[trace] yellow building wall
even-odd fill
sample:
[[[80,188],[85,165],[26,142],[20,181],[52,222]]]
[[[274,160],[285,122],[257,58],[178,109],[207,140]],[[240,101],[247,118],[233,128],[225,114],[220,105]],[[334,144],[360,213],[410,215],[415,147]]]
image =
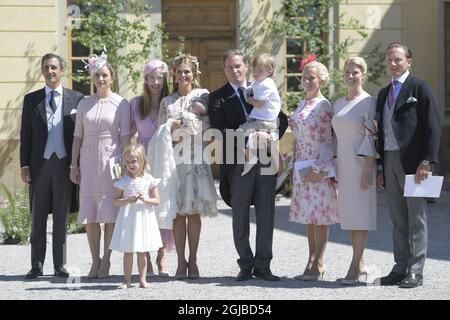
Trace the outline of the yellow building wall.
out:
[[[444,115],[444,107],[445,95],[443,83],[444,77],[443,44],[444,38],[442,0],[431,0],[427,1],[419,0],[349,0],[339,5],[339,12],[348,17],[353,17],[357,19],[364,25],[364,29],[368,34],[367,38],[352,45],[350,49],[350,55],[359,55],[369,52],[377,42],[381,42],[383,51],[389,42],[398,41],[405,43],[412,50],[413,56],[412,72],[419,77],[429,82],[433,89],[440,109],[442,128],[442,132],[440,156],[440,172],[450,172],[450,117]],[[358,37],[356,32],[344,28],[338,33],[341,40],[347,37]],[[372,94],[376,94],[381,87],[369,84],[366,89]],[[388,74],[379,80],[384,85],[388,83],[390,79]],[[342,68],[342,60],[339,64]]]
[[[61,35],[57,32],[60,27],[60,16],[59,11],[66,11],[59,7],[63,1],[51,0],[26,0],[20,1],[0,0],[0,117],[1,121],[0,128],[0,181],[4,182],[10,189],[20,189],[24,186],[20,179],[19,156],[19,149],[20,122],[23,98],[25,94],[40,88],[45,84],[40,71],[40,59],[46,52],[58,52],[58,46]]]

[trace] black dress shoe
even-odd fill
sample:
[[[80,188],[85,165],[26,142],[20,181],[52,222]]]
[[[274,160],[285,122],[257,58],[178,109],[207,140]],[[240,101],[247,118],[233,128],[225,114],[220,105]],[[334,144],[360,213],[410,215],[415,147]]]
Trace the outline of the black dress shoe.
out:
[[[379,285],[384,286],[388,286],[399,285],[402,280],[405,279],[406,275],[400,274],[393,271],[391,271],[387,276],[379,278],[375,280],[375,283],[378,283],[379,281]]]
[[[66,278],[69,277],[69,272],[63,267],[54,267],[54,276]]]
[[[402,280],[399,286],[401,288],[415,288],[423,285],[423,276],[419,274],[411,273],[409,274],[408,274],[406,278]]]
[[[266,270],[262,270],[255,268],[254,267],[253,274],[254,276],[258,278],[261,278],[267,281],[280,281],[280,279],[278,276],[271,274],[273,273],[269,270],[271,269]]]
[[[252,274],[250,270],[241,270],[235,279],[237,281],[244,281],[249,280],[253,278]]]
[[[32,268],[26,275],[25,279],[35,279],[39,277],[39,276],[43,276],[43,272],[42,269],[38,268]]]

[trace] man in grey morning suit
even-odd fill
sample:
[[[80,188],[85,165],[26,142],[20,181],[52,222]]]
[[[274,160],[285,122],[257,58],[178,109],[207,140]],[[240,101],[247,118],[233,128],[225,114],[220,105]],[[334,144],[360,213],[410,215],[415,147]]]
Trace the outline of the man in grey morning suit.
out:
[[[276,179],[275,175],[265,175],[261,173],[262,164],[257,163],[247,175],[241,176],[243,165],[237,164],[238,152],[243,152],[236,147],[233,141],[227,141],[225,131],[226,129],[236,130],[245,121],[252,106],[247,104],[244,98],[240,98],[240,91],[246,88],[246,79],[247,67],[243,53],[238,50],[234,49],[225,52],[223,57],[224,71],[229,82],[221,88],[211,93],[209,97],[209,114],[211,126],[220,130],[223,135],[223,157],[224,161],[220,169],[220,192],[224,201],[232,207],[233,217],[233,236],[236,249],[239,256],[238,263],[240,271],[235,280],[242,281],[250,279],[254,276],[269,281],[278,281],[279,277],[273,275],[270,269],[270,264],[272,257],[272,245],[274,222],[275,198],[275,189]],[[253,202],[255,204],[256,224],[256,240],[255,255],[252,251],[249,242],[249,219],[250,207]],[[279,116],[280,122],[280,139],[287,127],[287,119],[281,111]],[[226,163],[227,143],[229,148],[234,150],[234,163]]]
[[[43,275],[43,267],[46,251],[46,228],[48,213],[53,213],[52,247],[53,252],[54,276],[68,277],[69,273],[64,267],[66,256],[66,232],[68,213],[76,210],[76,188],[69,178],[69,169],[77,104],[83,98],[83,94],[62,87],[61,81],[64,71],[63,61],[59,56],[50,53],[43,56],[41,63],[41,70],[46,82],[46,87],[28,94],[24,98],[21,124],[20,141],[20,155],[21,177],[24,182],[30,185],[30,204],[32,217],[31,248],[31,261],[32,269],[26,274],[26,279],[33,279]]]
[[[431,165],[438,162],[438,155],[440,139],[440,123],[438,110],[432,90],[428,83],[415,77],[409,73],[412,62],[412,53],[408,47],[399,43],[391,43],[388,47],[386,53],[386,60],[387,68],[392,77],[391,84],[381,89],[378,95],[377,114],[378,120],[378,140],[380,155],[378,181],[380,185],[385,187],[388,205],[393,225],[394,256],[395,264],[390,274],[377,280],[382,285],[399,285],[403,288],[414,288],[423,284],[423,271],[427,249],[427,228],[425,208],[426,202],[424,198],[403,197],[405,174],[415,174],[416,184],[425,179],[431,170]]]

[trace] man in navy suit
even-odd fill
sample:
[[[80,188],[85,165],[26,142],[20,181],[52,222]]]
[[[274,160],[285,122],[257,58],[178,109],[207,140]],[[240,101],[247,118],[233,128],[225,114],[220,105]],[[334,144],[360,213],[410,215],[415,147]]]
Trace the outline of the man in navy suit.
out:
[[[233,236],[236,250],[239,256],[238,263],[240,271],[235,280],[242,281],[250,279],[254,276],[269,281],[279,281],[279,277],[273,275],[270,269],[270,264],[272,257],[272,245],[274,221],[276,176],[272,174],[265,174],[265,165],[258,162],[247,175],[241,176],[243,165],[238,163],[237,158],[243,158],[243,150],[236,146],[236,141],[227,141],[226,129],[235,131],[248,117],[248,107],[242,93],[247,85],[246,75],[247,67],[244,54],[236,48],[225,52],[223,56],[224,72],[229,82],[209,95],[209,115],[211,126],[220,130],[223,136],[223,163],[220,168],[220,192],[223,199],[232,209]],[[253,203],[255,205],[256,221],[256,240],[255,255],[252,251],[249,242],[249,234],[250,230],[249,219],[250,207]],[[287,117],[281,112],[279,116],[280,123],[279,127],[280,139],[287,127]],[[230,151],[235,153],[231,161],[227,164],[227,155]]]
[[[68,277],[69,273],[64,267],[66,259],[66,231],[69,212],[76,210],[76,188],[69,178],[69,167],[70,163],[76,112],[79,101],[83,98],[83,94],[62,87],[61,80],[64,73],[64,62],[60,56],[50,53],[43,56],[41,63],[41,69],[47,85],[43,88],[28,94],[24,97],[20,137],[20,154],[21,176],[23,182],[30,185],[30,204],[32,217],[31,246],[31,261],[32,269],[26,274],[26,279],[34,279],[43,274],[43,267],[46,251],[46,225],[48,213],[53,213],[52,247],[53,251],[54,276]]]
[[[412,62],[412,52],[406,45],[396,42],[390,44],[386,51],[386,64],[392,79],[389,85],[381,89],[378,95],[377,114],[378,120],[378,144],[381,158],[379,162],[378,181],[380,186],[385,187],[388,205],[393,227],[394,258],[395,264],[390,274],[377,280],[382,285],[398,285],[403,288],[414,288],[423,284],[423,271],[427,249],[426,199],[422,198],[403,197],[405,175],[415,174],[416,183],[420,183],[431,172],[432,164],[437,163],[441,131],[438,108],[431,87],[427,82],[417,78],[410,73]]]

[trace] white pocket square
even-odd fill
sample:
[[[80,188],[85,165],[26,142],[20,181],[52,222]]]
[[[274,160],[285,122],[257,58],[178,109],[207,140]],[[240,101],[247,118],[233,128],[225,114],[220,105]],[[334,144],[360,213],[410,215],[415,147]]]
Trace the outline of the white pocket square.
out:
[[[409,97],[406,102],[406,103],[410,103],[418,101],[415,97]]]
[[[70,115],[75,114],[77,111],[77,109],[73,109],[70,111]]]

